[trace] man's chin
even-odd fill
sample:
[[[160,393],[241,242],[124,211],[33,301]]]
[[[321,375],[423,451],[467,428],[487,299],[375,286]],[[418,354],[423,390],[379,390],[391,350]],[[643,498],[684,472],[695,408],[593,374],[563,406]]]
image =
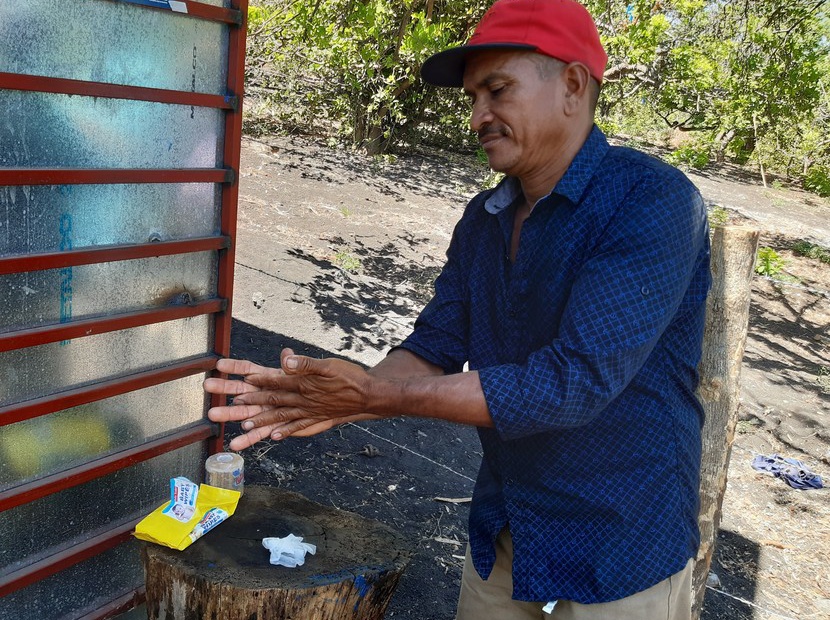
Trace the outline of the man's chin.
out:
[[[510,170],[514,168],[516,163],[515,156],[513,157],[506,156],[503,152],[500,157],[500,154],[496,152],[487,152],[489,168],[495,172],[500,172],[510,176]]]
[[[488,158],[488,162],[490,169],[494,172],[504,173],[505,175],[510,176],[510,170],[513,169],[513,166],[504,161],[493,158]]]

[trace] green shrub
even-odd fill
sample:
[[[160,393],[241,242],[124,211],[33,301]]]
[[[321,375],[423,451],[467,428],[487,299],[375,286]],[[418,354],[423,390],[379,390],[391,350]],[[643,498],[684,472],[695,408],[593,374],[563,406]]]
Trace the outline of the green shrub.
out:
[[[347,272],[357,274],[362,268],[362,264],[359,258],[346,251],[340,251],[335,254],[333,261],[334,265]]]
[[[680,147],[668,155],[668,159],[670,163],[677,166],[682,165],[687,165],[695,169],[704,169],[710,160],[708,146],[692,144],[688,144]]]
[[[813,244],[804,240],[798,240],[790,247],[794,253],[808,258],[815,259],[827,264],[830,264],[830,250],[819,245]]]
[[[830,197],[830,170],[822,166],[812,166],[805,176],[803,182],[804,188],[808,191],[815,193],[823,197]]]
[[[729,217],[728,211],[723,206],[715,204],[708,211],[707,215],[710,227],[711,228],[727,225]]]
[[[770,277],[774,276],[780,273],[786,263],[784,259],[773,249],[769,247],[760,247],[758,252],[755,270],[757,274]]]

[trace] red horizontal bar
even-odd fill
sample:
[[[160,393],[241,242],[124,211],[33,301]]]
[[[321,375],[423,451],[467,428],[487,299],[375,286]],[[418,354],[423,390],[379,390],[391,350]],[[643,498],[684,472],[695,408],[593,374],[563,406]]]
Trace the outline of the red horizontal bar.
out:
[[[220,95],[114,84],[41,76],[0,72],[0,89],[4,89],[109,98],[135,100],[171,104],[188,105],[231,110],[237,108],[238,98],[230,95]]]
[[[84,169],[62,168],[47,169],[43,168],[0,168],[0,185],[63,185],[86,184],[121,184],[144,183],[231,183],[236,176],[232,170],[221,168],[157,169]]]
[[[215,21],[238,25],[242,24],[242,16],[240,11],[205,4],[191,0],[181,0],[175,4],[184,5],[186,8],[186,13],[183,11],[174,11],[174,13],[181,15],[186,15],[210,21]],[[147,8],[163,10],[171,10],[163,6],[149,6],[143,3],[145,0],[114,0],[131,4],[135,4],[143,8]]]
[[[0,577],[0,598],[35,583],[129,540],[139,519],[133,519],[113,529],[25,567],[16,571]]]
[[[221,250],[229,247],[230,239],[225,236],[212,236],[173,241],[166,241],[129,245],[94,246],[83,249],[0,257],[0,275],[38,271],[84,265],[199,252]]]
[[[179,448],[205,440],[215,435],[217,426],[205,420],[196,425],[133,448],[112,454],[64,471],[47,476],[0,492],[0,512],[31,502],[51,494],[79,485]]]
[[[63,324],[56,324],[0,334],[0,352],[36,346],[53,342],[68,340],[163,322],[223,311],[228,303],[224,299],[210,299],[186,305],[173,305],[157,309],[138,311],[114,315],[101,316],[78,320]]]
[[[137,373],[42,397],[0,407],[0,426],[6,425],[52,413],[66,409],[160,384],[214,369],[219,356],[209,355],[169,365],[163,368]]]
[[[134,588],[106,603],[100,607],[81,616],[76,620],[102,620],[106,618],[114,618],[136,607],[145,602],[146,598],[146,589],[142,584],[140,587]]]

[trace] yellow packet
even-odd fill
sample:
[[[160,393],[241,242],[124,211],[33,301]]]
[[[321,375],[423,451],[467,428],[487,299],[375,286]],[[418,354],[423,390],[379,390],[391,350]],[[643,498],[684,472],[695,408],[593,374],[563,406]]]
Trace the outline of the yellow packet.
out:
[[[215,487],[204,484],[198,486],[184,478],[173,478],[171,482],[171,500],[160,506],[137,524],[134,535],[138,538],[182,551],[211,529],[234,514],[241,494],[237,491]]]

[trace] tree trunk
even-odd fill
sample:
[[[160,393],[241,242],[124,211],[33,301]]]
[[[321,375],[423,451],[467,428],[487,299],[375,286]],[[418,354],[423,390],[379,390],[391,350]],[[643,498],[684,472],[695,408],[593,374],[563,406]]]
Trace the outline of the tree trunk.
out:
[[[388,144],[384,137],[383,129],[378,125],[372,125],[368,130],[368,131],[364,138],[363,147],[368,155],[371,156],[379,155],[384,153]]]
[[[715,148],[715,158],[717,163],[723,163],[725,160],[726,149],[731,141],[735,137],[736,131],[733,127],[728,130],[720,133],[715,140],[716,145]]]
[[[765,168],[762,155],[761,150],[756,148],[757,152],[758,159],[760,172],[762,179],[763,186],[766,188],[767,186]],[[757,148],[758,142],[758,132],[757,115],[753,113],[753,121],[754,143]]]
[[[318,620],[381,620],[410,556],[409,547],[401,535],[385,525],[348,512],[317,504],[297,494],[270,487],[247,486],[235,514],[182,552],[147,543],[141,549],[146,578],[146,605],[149,620],[272,620],[308,618]],[[290,533],[303,537],[304,541],[317,546],[316,554],[306,556],[304,565],[293,568],[270,565],[268,551],[261,545],[264,537],[285,537]]]
[[[755,263],[759,234],[757,230],[739,227],[718,227],[713,232],[711,261],[712,287],[708,296],[702,358],[699,368],[701,378],[698,393],[704,409],[705,419],[702,434],[702,451],[699,524],[701,535],[701,544],[697,555],[693,580],[693,618],[699,619],[722,510],[723,497],[726,489],[728,464],[737,420],[740,392],[740,372],[747,332],[751,280]]]

